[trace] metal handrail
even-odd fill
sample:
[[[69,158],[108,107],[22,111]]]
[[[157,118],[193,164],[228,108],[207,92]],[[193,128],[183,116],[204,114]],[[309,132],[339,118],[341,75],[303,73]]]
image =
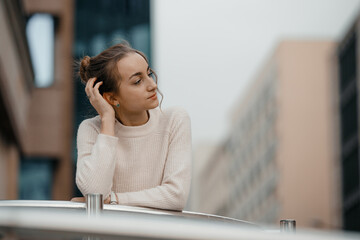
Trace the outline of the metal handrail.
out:
[[[51,201],[49,205],[56,206],[68,206],[63,209],[59,207],[41,210],[41,206],[44,207],[44,201],[37,201],[37,203],[27,204],[23,201],[0,201],[0,236],[5,238],[26,239],[35,239],[39,236],[48,239],[59,239],[59,235],[64,239],[94,239],[98,238],[109,239],[114,239],[119,237],[145,239],[182,239],[186,240],[195,239],[229,239],[266,240],[359,240],[360,234],[350,234],[342,232],[307,232],[299,231],[295,234],[281,233],[276,233],[270,234],[265,231],[259,231],[253,228],[249,228],[245,225],[231,224],[222,224],[212,221],[199,221],[195,219],[141,214],[133,214],[126,212],[119,214],[113,214],[114,210],[104,214],[99,218],[88,218],[85,214],[80,211],[73,211],[73,209],[79,209],[80,204],[84,207],[84,203],[76,203],[64,201]],[[39,207],[18,207],[23,206],[35,205]]]
[[[78,202],[64,201],[59,201],[39,200],[0,200],[0,207],[40,207],[59,208],[80,209],[84,209],[85,207],[85,203]]]
[[[249,222],[228,217],[221,216],[210,214],[196,212],[186,211],[172,211],[168,210],[139,207],[121,205],[103,204],[103,211],[114,211],[139,213],[159,215],[164,215],[180,217],[188,218],[192,218],[217,221],[228,222],[246,225],[250,227],[256,227],[260,228],[259,226],[253,223]],[[35,208],[72,209],[86,209],[86,203],[79,202],[65,201],[59,201],[37,200],[0,200],[0,207],[20,207]]]

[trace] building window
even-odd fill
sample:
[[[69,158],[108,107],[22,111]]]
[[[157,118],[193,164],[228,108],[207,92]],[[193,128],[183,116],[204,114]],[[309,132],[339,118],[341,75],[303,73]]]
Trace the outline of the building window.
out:
[[[21,160],[19,179],[19,199],[28,200],[52,200],[52,190],[51,192],[53,181],[54,163],[56,162],[54,159],[41,157],[23,157]]]
[[[35,86],[41,88],[48,87],[52,85],[54,81],[54,48],[55,30],[54,19],[52,15],[43,13],[39,13],[31,16],[28,20],[26,26],[26,34],[28,42],[30,53],[31,59],[33,66],[35,77]]]

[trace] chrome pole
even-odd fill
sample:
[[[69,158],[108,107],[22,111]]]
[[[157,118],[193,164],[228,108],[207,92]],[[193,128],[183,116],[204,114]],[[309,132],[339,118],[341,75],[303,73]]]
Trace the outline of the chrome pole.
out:
[[[280,231],[282,232],[295,233],[296,229],[296,221],[292,219],[284,219],[286,220],[281,220],[280,223]]]
[[[88,217],[98,217],[101,213],[103,209],[103,198],[102,194],[87,194],[85,195],[86,203],[86,212]]]

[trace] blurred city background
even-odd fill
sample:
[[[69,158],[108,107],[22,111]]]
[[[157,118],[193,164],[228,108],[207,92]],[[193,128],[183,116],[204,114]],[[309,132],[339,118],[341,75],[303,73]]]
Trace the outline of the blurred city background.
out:
[[[73,196],[82,196],[75,185],[76,157],[76,132],[81,121],[96,114],[85,97],[84,87],[77,76],[76,61],[86,55],[93,56],[115,43],[125,40],[148,56],[159,77],[159,88],[164,94],[163,108],[179,105],[187,109],[192,121],[193,147],[193,178],[191,192],[186,210],[227,216],[263,224],[278,224],[280,219],[293,218],[299,227],[309,228],[360,231],[360,207],[359,104],[358,93],[360,87],[358,37],[360,30],[360,0],[272,0],[197,0],[193,1],[157,0],[0,0],[0,199],[70,200]]]

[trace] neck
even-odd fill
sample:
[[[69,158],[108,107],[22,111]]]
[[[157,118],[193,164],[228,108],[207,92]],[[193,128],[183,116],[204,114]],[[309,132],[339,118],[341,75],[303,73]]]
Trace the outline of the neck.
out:
[[[143,125],[148,121],[149,117],[148,111],[136,112],[132,112],[116,111],[116,117],[123,125],[128,126],[138,126]]]

